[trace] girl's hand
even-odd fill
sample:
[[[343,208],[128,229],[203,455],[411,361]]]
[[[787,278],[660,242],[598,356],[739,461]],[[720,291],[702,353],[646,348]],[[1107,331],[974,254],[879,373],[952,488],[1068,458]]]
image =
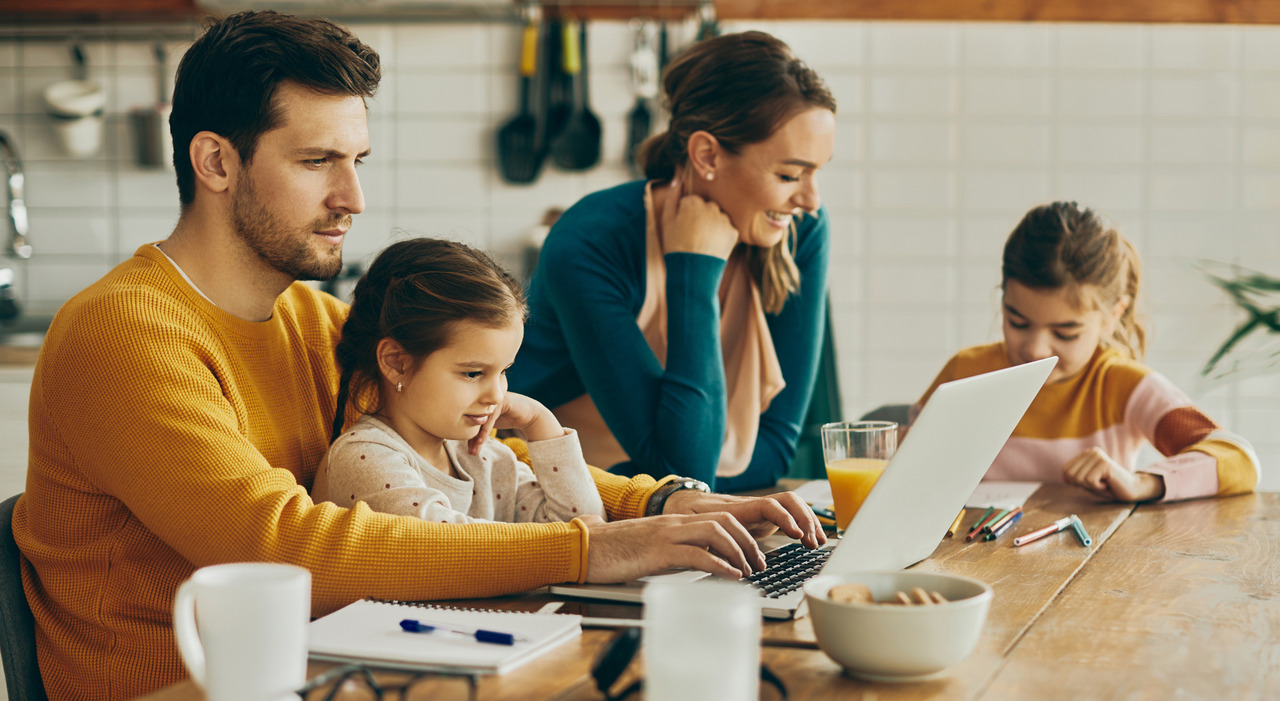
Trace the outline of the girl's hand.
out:
[[[660,216],[663,250],[667,252],[680,252],[695,253],[727,259],[739,240],[739,233],[729,218],[717,204],[694,194],[683,195],[683,174],[678,170],[668,188]]]
[[[1069,484],[1083,488],[1101,497],[1125,502],[1144,501],[1159,498],[1164,495],[1164,484],[1162,478],[1151,473],[1131,471],[1118,463],[1097,446],[1075,457],[1063,467],[1063,480]]]
[[[481,446],[487,440],[492,429],[520,429],[528,441],[535,441],[561,437],[566,433],[550,410],[539,402],[524,395],[512,392],[506,392],[501,403],[497,406],[486,423],[482,426],[476,436],[468,442],[468,452],[473,455],[478,454]]]

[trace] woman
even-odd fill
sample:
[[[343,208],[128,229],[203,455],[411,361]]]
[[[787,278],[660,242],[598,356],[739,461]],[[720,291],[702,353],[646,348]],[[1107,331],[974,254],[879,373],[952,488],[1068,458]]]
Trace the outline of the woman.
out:
[[[689,475],[725,491],[768,486],[784,475],[792,458],[814,382],[824,315],[829,235],[815,180],[817,170],[832,158],[835,130],[835,101],[821,80],[778,39],[758,31],[704,40],[685,51],[669,65],[662,83],[671,119],[668,130],[644,142],[638,155],[647,178],[586,196],[559,219],[546,240],[532,282],[525,342],[509,374],[510,388],[551,406],[561,423],[579,431],[587,461],[621,474]]]

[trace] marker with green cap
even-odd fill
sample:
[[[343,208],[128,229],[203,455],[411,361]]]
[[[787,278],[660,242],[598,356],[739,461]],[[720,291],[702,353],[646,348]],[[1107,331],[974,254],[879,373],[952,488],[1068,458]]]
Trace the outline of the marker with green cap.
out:
[[[1091,538],[1085,529],[1082,522],[1077,515],[1071,514],[1071,525],[1076,535],[1084,547],[1089,547],[1093,543]]]

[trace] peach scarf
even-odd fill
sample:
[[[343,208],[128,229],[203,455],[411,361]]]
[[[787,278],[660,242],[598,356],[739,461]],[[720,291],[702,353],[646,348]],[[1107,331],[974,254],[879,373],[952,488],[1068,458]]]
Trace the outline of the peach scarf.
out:
[[[727,393],[726,433],[716,472],[719,477],[731,477],[743,473],[750,463],[758,433],[760,417],[785,384],[766,320],[759,289],[748,268],[745,247],[737,246],[731,255],[724,271],[718,293],[721,310],[720,332]],[[645,193],[646,221],[646,293],[636,321],[659,363],[665,365],[667,347],[666,272],[652,195],[652,183],[648,183]],[[628,456],[606,425],[588,393],[553,410],[561,423],[578,431],[585,456],[589,464],[607,466],[628,460]]]

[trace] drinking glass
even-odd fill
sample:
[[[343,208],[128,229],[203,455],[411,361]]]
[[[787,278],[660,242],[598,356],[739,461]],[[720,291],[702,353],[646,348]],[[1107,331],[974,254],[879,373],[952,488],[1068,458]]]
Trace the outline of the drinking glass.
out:
[[[648,583],[643,593],[645,626],[643,645],[646,698],[668,701],[754,701],[759,698],[761,647],[761,611],[758,598],[751,588],[734,583],[706,580],[690,582],[660,580]]]
[[[897,423],[886,421],[857,421],[825,424],[821,430],[824,459],[834,502],[838,530],[844,531],[885,469],[897,448]]]

